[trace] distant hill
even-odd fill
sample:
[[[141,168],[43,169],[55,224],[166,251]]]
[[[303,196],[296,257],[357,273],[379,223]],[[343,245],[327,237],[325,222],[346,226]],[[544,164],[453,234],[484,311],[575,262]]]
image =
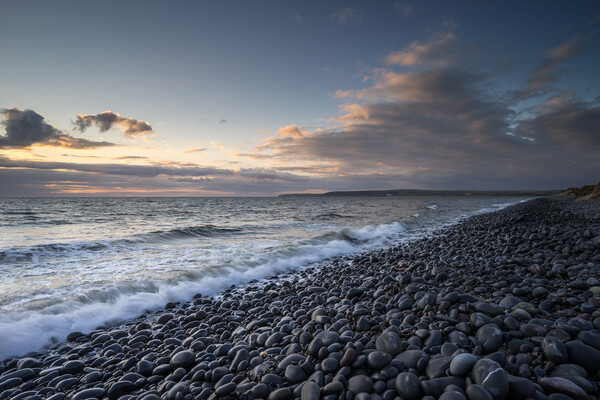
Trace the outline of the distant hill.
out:
[[[594,185],[587,185],[580,187],[574,187],[561,191],[558,195],[573,195],[577,196],[577,200],[600,200],[600,183]]]
[[[500,190],[488,191],[450,190],[427,190],[405,189],[394,189],[392,190],[373,190],[351,191],[335,191],[318,194],[308,194],[296,193],[279,195],[278,197],[371,197],[394,196],[512,196],[522,196],[526,197],[533,196],[547,196],[556,194],[559,190],[512,190],[504,191]]]

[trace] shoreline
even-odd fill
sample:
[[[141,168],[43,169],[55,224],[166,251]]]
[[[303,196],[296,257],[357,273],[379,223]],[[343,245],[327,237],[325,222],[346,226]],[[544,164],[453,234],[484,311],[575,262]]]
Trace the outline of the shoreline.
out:
[[[441,230],[433,236],[384,249],[334,259],[227,290],[212,298],[200,297],[184,304],[169,304],[163,309],[106,330],[97,330],[85,335],[72,332],[68,342],[58,344],[48,350],[0,363],[0,398],[64,399],[107,398],[186,400],[214,397],[287,399],[302,398],[419,399],[426,395],[445,399],[472,399],[545,398],[555,392],[577,399],[597,398],[600,361],[600,204],[575,202],[570,198],[543,198],[513,205],[496,212],[475,215]]]

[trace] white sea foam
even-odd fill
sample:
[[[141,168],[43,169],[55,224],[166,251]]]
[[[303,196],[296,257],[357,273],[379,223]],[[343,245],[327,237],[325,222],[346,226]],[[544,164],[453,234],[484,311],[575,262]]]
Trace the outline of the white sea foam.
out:
[[[188,300],[195,294],[214,295],[233,284],[238,285],[254,279],[270,276],[333,257],[349,254],[394,238],[405,230],[402,224],[396,222],[389,224],[367,226],[357,229],[346,228],[310,239],[300,241],[294,245],[281,247],[263,255],[242,260],[233,260],[227,265],[205,269],[199,269],[190,273],[181,275],[171,283],[156,281],[128,283],[122,283],[115,289],[89,292],[76,298],[39,309],[10,313],[0,316],[0,359],[33,351],[55,340],[64,340],[68,333],[74,331],[88,332],[106,323],[110,324],[133,318],[146,311],[160,308],[168,302],[179,302]]]

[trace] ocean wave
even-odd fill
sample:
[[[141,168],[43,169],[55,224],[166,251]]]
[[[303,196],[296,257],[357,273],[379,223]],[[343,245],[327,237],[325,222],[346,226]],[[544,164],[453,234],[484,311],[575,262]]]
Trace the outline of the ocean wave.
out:
[[[56,340],[63,340],[69,332],[76,331],[88,332],[101,325],[112,324],[134,318],[142,313],[158,309],[168,302],[187,301],[197,293],[205,295],[214,295],[234,284],[239,285],[253,280],[275,275],[335,257],[357,252],[396,237],[406,229],[400,222],[388,224],[367,226],[360,228],[346,228],[270,249],[264,249],[256,256],[233,259],[222,265],[200,266],[193,270],[186,270],[166,281],[146,280],[119,282],[108,288],[88,290],[84,293],[78,293],[61,302],[37,301],[17,310],[6,312],[0,318],[0,359],[33,351]],[[16,331],[21,333],[17,335],[8,334]]]
[[[353,219],[357,217],[349,215],[344,215],[336,213],[330,212],[331,213],[326,213],[317,215],[316,218],[322,220],[328,220],[347,219]]]
[[[140,242],[166,241],[177,240],[183,238],[196,238],[213,237],[217,235],[223,235],[242,232],[243,228],[225,228],[212,225],[204,225],[200,226],[196,226],[183,228],[177,228],[169,230],[161,230],[135,235],[130,238],[124,240],[134,242],[142,241]]]
[[[53,257],[60,254],[104,251],[118,248],[121,249],[133,245],[140,244],[165,243],[177,241],[182,239],[205,238],[242,232],[243,228],[225,228],[212,225],[204,225],[191,227],[157,231],[142,233],[119,239],[94,242],[52,243],[4,249],[0,250],[0,264],[8,262],[23,262],[35,260],[45,257]],[[54,224],[70,224],[66,221],[55,221]]]

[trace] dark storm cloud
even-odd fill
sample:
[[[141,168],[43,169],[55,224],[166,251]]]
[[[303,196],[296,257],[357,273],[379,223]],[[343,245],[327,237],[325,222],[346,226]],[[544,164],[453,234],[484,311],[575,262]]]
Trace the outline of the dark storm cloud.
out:
[[[114,146],[114,143],[104,142],[97,142],[73,137],[62,132],[44,121],[44,117],[30,109],[22,110],[15,108],[8,109],[0,109],[0,114],[4,117],[4,121],[0,123],[5,127],[5,135],[0,137],[0,148],[26,148],[36,144],[48,146],[76,149],[88,149],[101,147]]]
[[[74,122],[74,124],[79,131],[83,132],[91,126],[95,124],[99,128],[101,132],[105,132],[112,128],[120,129],[127,137],[133,137],[152,134],[153,130],[150,123],[132,118],[123,117],[117,113],[110,111],[105,111],[95,115],[79,114]]]

